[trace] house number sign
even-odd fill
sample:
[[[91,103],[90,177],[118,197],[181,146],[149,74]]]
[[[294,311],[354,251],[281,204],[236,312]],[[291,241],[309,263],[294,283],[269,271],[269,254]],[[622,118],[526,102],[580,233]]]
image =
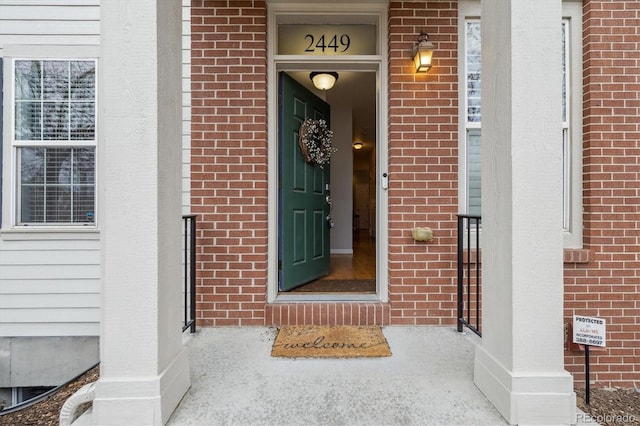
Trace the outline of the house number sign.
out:
[[[278,30],[278,55],[306,55],[325,56],[348,55],[377,55],[377,48],[376,25],[290,25],[279,25]]]

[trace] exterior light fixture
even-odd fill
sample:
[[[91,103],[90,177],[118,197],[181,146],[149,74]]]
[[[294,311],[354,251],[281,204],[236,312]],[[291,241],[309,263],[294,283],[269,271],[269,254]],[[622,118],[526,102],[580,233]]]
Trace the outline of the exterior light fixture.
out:
[[[328,90],[332,88],[337,80],[339,76],[337,72],[310,72],[310,78],[316,88],[322,90]]]
[[[356,150],[361,150],[363,148],[364,144],[361,142],[357,142],[353,143],[353,148]]]
[[[432,57],[435,46],[427,39],[429,38],[428,34],[421,30],[417,43],[413,46],[412,51],[412,55],[414,63],[416,68],[416,72],[428,72],[432,65]]]

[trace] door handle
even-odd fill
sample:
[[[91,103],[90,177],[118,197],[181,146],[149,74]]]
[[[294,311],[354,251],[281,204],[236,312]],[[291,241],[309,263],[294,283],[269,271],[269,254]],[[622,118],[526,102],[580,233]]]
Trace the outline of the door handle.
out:
[[[330,195],[326,195],[325,199],[327,203],[329,206],[329,212],[326,217],[326,220],[328,224],[329,228],[331,228],[335,227],[335,223],[331,216],[333,206],[332,203]]]
[[[326,195],[326,199],[325,197],[326,202],[329,206],[329,215],[330,215],[332,211],[332,207],[333,207],[330,195]]]

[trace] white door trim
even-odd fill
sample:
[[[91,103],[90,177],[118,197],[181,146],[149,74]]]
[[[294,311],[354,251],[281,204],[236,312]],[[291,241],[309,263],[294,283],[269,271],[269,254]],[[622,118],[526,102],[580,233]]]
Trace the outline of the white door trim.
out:
[[[267,28],[268,38],[267,42],[268,60],[267,66],[268,114],[268,209],[267,304],[278,301],[278,119],[277,75],[280,70],[315,70],[318,64],[325,64],[329,61],[335,70],[368,71],[375,70],[377,74],[376,99],[377,97],[376,185],[377,211],[376,216],[377,264],[377,300],[388,303],[388,203],[387,190],[381,187],[382,174],[388,172],[388,53],[388,1],[378,1],[347,3],[329,2],[332,6],[327,8],[327,1],[304,3],[288,3],[271,0],[267,2],[268,12]],[[276,46],[277,24],[284,22],[293,22],[302,23],[306,20],[311,23],[319,23],[319,18],[338,23],[373,23],[377,25],[378,45],[378,55],[342,56],[324,57],[320,56],[276,55]],[[362,301],[372,301],[369,297]]]

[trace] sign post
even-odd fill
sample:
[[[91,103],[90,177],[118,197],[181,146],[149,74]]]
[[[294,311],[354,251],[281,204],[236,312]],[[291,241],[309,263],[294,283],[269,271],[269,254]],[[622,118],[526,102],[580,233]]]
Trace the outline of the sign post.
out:
[[[584,345],[585,349],[585,403],[590,406],[590,380],[589,357],[589,346],[606,347],[606,320],[601,318],[573,315],[573,342]]]

